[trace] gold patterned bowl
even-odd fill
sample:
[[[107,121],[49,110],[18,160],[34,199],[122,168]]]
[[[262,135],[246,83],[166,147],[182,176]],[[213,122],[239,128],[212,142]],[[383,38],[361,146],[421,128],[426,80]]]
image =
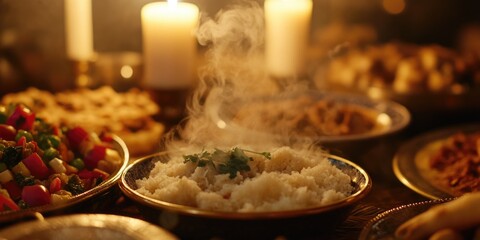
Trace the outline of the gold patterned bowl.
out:
[[[143,195],[136,191],[137,187],[136,180],[148,177],[157,161],[167,162],[169,158],[169,152],[161,152],[137,160],[126,168],[119,182],[120,188],[124,194],[136,204],[142,214],[147,220],[160,226],[172,232],[183,239],[208,239],[215,238],[238,239],[272,239],[279,236],[297,238],[309,236],[321,237],[332,232],[335,226],[345,219],[356,204],[369,193],[372,183],[368,174],[359,166],[345,159],[332,155],[328,155],[328,160],[333,165],[351,178],[351,185],[355,188],[349,196],[341,200],[327,205],[295,210],[260,212],[233,212],[211,211],[201,209],[158,200]]]
[[[155,225],[149,223],[142,220],[123,216],[104,214],[71,214],[73,215],[57,216],[20,223],[7,228],[0,231],[0,236],[10,240],[34,239],[38,240],[61,239],[78,240],[91,239],[114,240],[145,240],[152,239],[153,235],[155,239],[170,240],[175,240],[178,238]]]
[[[0,212],[0,225],[12,224],[22,220],[33,218],[39,213],[44,216],[50,216],[70,213],[80,209],[91,211],[95,211],[96,209],[100,209],[112,203],[120,194],[117,183],[123,171],[127,166],[129,159],[129,152],[127,147],[123,140],[117,136],[113,135],[113,148],[118,152],[122,159],[122,164],[112,173],[110,175],[108,179],[99,185],[72,198],[62,203],[56,204],[51,204],[14,211],[10,211]]]

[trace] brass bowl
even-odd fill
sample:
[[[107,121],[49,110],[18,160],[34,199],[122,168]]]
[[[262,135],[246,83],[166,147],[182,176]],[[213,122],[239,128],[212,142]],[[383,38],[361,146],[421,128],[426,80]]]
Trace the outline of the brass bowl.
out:
[[[169,161],[169,152],[161,152],[137,160],[126,168],[119,182],[119,186],[123,193],[137,205],[142,215],[149,221],[159,225],[183,239],[209,239],[213,238],[238,239],[272,239],[279,236],[296,238],[314,235],[316,237],[331,233],[335,226],[342,222],[348,215],[355,205],[369,193],[372,183],[370,177],[362,168],[348,160],[329,154],[328,159],[332,164],[351,177],[351,184],[355,187],[351,195],[342,200],[328,205],[297,210],[266,212],[231,212],[209,211],[187,206],[162,201],[147,197],[137,192],[136,180],[147,177],[157,161]]]
[[[401,93],[395,91],[389,88],[371,87],[360,90],[331,84],[330,89],[337,91],[359,94],[361,94],[378,101],[393,101],[405,106],[412,115],[412,120],[408,131],[415,132],[429,130],[457,123],[470,121],[471,119],[480,118],[480,98],[478,98],[480,91],[480,87],[462,89],[462,91],[449,91],[433,92],[429,91]],[[435,116],[434,120],[431,116]]]
[[[8,224],[12,224],[21,220],[33,218],[39,213],[42,215],[46,216],[63,214],[72,212],[78,209],[84,208],[90,211],[94,211],[108,205],[114,201],[116,197],[120,196],[120,192],[117,187],[117,182],[120,178],[121,174],[128,164],[129,158],[129,152],[127,147],[123,140],[117,136],[113,135],[113,144],[115,151],[116,149],[122,158],[122,164],[116,171],[112,173],[108,179],[99,185],[68,200],[63,203],[57,204],[51,204],[14,211],[10,211],[0,212],[0,224],[4,225]]]
[[[210,117],[215,124],[222,130],[255,136],[256,139],[275,139],[283,141],[287,144],[299,141],[311,141],[324,148],[334,155],[340,156],[356,162],[361,162],[360,156],[365,156],[372,151],[375,151],[375,156],[383,156],[394,153],[395,149],[389,149],[393,144],[386,146],[384,144],[409,125],[411,119],[410,112],[403,106],[395,102],[386,100],[374,100],[363,95],[340,92],[312,91],[306,91],[284,95],[247,100],[240,100],[227,103],[221,103],[214,107],[210,113]],[[307,97],[315,102],[325,100],[333,103],[367,111],[370,116],[374,127],[367,131],[337,135],[322,135],[306,136],[296,133],[296,129],[282,129],[280,135],[276,129],[272,130],[265,124],[260,122],[255,122],[256,126],[254,128],[235,121],[234,118],[240,110],[249,104],[260,105],[267,103],[298,99]],[[302,111],[298,109],[291,109],[291,111]],[[369,159],[375,158],[370,156]],[[382,153],[377,149],[381,149]]]
[[[123,216],[104,214],[75,214],[71,215],[57,216],[20,223],[4,229],[0,231],[0,236],[10,240],[15,240],[34,239],[41,240],[58,239],[81,240],[87,239],[110,240],[145,240],[152,239],[153,236],[158,239],[167,240],[173,240],[178,239],[174,235],[159,227],[139,219]]]

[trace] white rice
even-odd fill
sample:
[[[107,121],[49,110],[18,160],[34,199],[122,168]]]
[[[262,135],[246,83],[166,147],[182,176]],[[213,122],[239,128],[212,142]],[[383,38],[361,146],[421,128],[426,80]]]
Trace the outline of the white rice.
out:
[[[248,163],[252,170],[238,175],[231,180],[228,174],[219,174],[207,167],[197,167],[192,163],[185,163],[182,157],[173,158],[166,163],[158,162],[151,172],[149,177],[137,180],[138,192],[146,196],[167,202],[196,207],[207,210],[222,211],[253,212],[291,210],[326,205],[343,199],[350,195],[353,190],[350,177],[328,162],[323,155],[314,157],[303,154],[288,147],[282,147],[271,151],[272,157],[268,159],[260,155],[245,153],[254,159]]]

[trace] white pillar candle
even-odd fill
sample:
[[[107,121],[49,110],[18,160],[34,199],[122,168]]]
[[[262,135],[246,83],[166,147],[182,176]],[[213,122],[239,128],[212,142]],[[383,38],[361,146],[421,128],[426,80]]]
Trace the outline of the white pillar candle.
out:
[[[67,57],[74,60],[90,60],[93,55],[93,37],[92,14],[92,4],[91,0],[65,0],[64,3],[65,10],[66,44]]]
[[[194,78],[197,50],[195,31],[198,25],[199,10],[195,4],[180,2],[168,2],[157,2],[146,4],[141,10],[143,38],[144,70],[144,83],[146,87],[157,89],[187,88],[191,86]]]
[[[309,40],[309,35],[312,10],[312,0],[265,0],[264,6],[266,30],[265,37],[265,54],[267,70],[269,74],[275,77],[294,77],[303,74],[305,70],[306,60],[306,52]]]

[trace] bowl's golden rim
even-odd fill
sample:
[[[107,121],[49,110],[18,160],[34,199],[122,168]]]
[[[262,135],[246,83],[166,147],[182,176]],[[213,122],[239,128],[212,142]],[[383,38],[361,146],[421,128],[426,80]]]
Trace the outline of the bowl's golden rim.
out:
[[[407,209],[411,208],[415,208],[425,206],[431,207],[438,204],[442,204],[457,199],[454,197],[449,198],[444,198],[434,199],[411,203],[399,206],[385,211],[378,214],[373,218],[368,221],[364,226],[361,231],[358,239],[363,240],[372,239],[372,235],[371,237],[370,234],[373,229],[374,225],[383,220],[389,217]]]
[[[144,196],[139,193],[129,186],[125,178],[126,174],[136,165],[162,155],[168,154],[168,152],[162,152],[146,156],[137,160],[128,166],[124,171],[119,182],[119,186],[122,192],[129,198],[133,200],[137,203],[152,208],[163,211],[169,211],[184,215],[202,217],[222,219],[243,220],[277,219],[286,218],[292,218],[304,216],[320,214],[351,205],[363,199],[370,191],[372,187],[372,180],[366,171],[358,165],[348,160],[341,157],[329,154],[328,158],[340,161],[354,167],[365,179],[365,184],[356,192],[342,200],[323,206],[294,210],[267,212],[231,212],[211,211],[203,210],[198,208],[181,205],[158,200]]]
[[[417,187],[416,184],[412,183],[407,177],[403,175],[402,171],[400,169],[398,161],[398,156],[395,156],[392,163],[394,175],[398,178],[399,181],[412,190],[417,193],[423,196],[433,200],[437,200],[440,199],[439,197],[431,194],[426,191],[422,190],[422,189]]]
[[[435,141],[447,139],[450,136],[458,132],[474,132],[480,130],[480,125],[477,123],[467,123],[465,124],[458,124],[430,131],[417,136],[403,144],[397,151],[394,157],[393,156],[392,167],[393,171],[398,180],[407,187],[419,194],[430,199],[438,199],[452,197],[457,197],[447,191],[446,191],[436,187],[426,179],[419,175],[418,174],[419,179],[412,179],[411,175],[409,176],[410,171],[401,168],[405,165],[405,161],[410,161],[414,162],[415,155],[429,144]],[[419,180],[432,186],[427,188],[419,184]]]
[[[128,148],[124,141],[120,137],[116,135],[112,135],[114,142],[115,149],[120,152],[123,159],[122,165],[117,170],[114,175],[112,175],[105,181],[98,186],[85,192],[75,196],[67,201],[66,202],[52,205],[52,204],[13,211],[0,212],[0,223],[5,222],[13,221],[19,219],[30,217],[34,219],[39,212],[41,214],[55,211],[64,209],[70,207],[87,199],[101,194],[106,192],[117,183],[128,164],[130,157]]]
[[[7,239],[24,239],[28,236],[37,235],[42,239],[46,239],[45,232],[50,232],[54,233],[60,229],[66,230],[70,229],[71,233],[88,230],[93,230],[97,232],[95,235],[103,234],[108,236],[109,231],[114,231],[118,234],[123,234],[125,238],[142,240],[149,239],[155,235],[158,239],[169,240],[175,240],[179,238],[164,229],[140,219],[117,215],[110,214],[88,213],[78,213],[76,214],[48,217],[48,218],[23,222],[4,229],[0,229],[0,234]]]

